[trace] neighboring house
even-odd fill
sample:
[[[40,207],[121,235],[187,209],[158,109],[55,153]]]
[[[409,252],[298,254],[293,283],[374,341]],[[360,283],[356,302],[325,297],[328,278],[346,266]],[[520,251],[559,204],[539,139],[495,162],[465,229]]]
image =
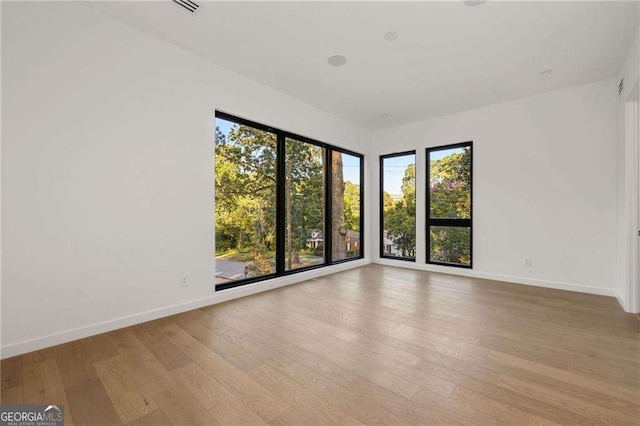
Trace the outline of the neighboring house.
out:
[[[323,232],[317,229],[313,229],[309,231],[309,237],[307,240],[307,247],[310,248],[315,249],[321,247],[323,242]]]
[[[348,230],[345,237],[346,251],[349,252],[359,252],[360,248],[360,233],[356,231]],[[306,244],[307,247],[313,249],[317,248],[322,247],[323,243],[324,235],[321,230],[314,229],[309,231],[309,237]]]
[[[402,256],[402,250],[398,248],[394,241],[394,237],[388,234],[388,231],[385,230],[383,235],[384,249],[384,255],[391,256]]]
[[[346,251],[349,252],[359,252],[360,248],[360,233],[356,231],[348,230],[346,236]]]

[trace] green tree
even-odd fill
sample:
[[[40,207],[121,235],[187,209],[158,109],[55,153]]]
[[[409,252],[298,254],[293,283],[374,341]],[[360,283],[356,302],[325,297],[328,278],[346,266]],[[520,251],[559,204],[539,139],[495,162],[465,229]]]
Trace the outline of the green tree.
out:
[[[292,269],[294,263],[299,263],[299,253],[306,245],[312,229],[318,229],[323,230],[324,224],[324,169],[323,164],[324,150],[318,146],[290,139],[286,139],[285,173],[286,233],[285,247],[286,251],[286,263],[287,269]]]
[[[228,250],[261,247],[263,251],[275,250],[275,218],[276,188],[275,184],[276,154],[276,140],[273,134],[242,125],[232,127],[226,136],[216,127],[216,161],[215,174],[216,196],[215,212],[216,234],[216,253],[221,254]]]
[[[346,228],[358,232],[360,231],[360,186],[349,181],[345,182],[344,197],[344,221]]]
[[[394,203],[389,193],[385,191],[384,193],[383,191],[383,208],[385,213],[389,211],[393,207]]]
[[[431,185],[430,201],[431,203],[431,217],[436,218],[470,218],[470,200],[471,202],[470,179],[471,155],[469,149],[466,147],[462,153],[455,153],[444,157],[438,160],[431,161],[430,171]]]

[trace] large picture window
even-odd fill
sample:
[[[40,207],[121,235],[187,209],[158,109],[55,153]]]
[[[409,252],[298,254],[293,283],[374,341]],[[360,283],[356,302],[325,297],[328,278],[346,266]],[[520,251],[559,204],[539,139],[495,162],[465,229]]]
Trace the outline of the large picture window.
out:
[[[380,210],[381,214],[380,221],[380,257],[415,261],[416,235],[416,172],[415,163],[416,158],[415,151],[380,156],[380,183],[381,187],[380,200]]]
[[[427,263],[472,268],[472,142],[463,143],[432,148],[427,148],[427,177],[428,181],[427,200]]]
[[[363,226],[363,156],[349,151],[223,113],[217,111],[215,134],[215,231],[216,291],[227,288],[363,257],[361,230]]]

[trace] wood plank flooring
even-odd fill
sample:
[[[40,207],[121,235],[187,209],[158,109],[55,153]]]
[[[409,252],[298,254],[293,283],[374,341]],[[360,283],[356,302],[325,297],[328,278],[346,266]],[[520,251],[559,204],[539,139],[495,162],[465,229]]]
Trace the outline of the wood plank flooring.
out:
[[[471,425],[640,424],[640,334],[638,317],[624,313],[613,298],[409,270],[378,265],[368,266],[123,329],[1,361],[1,403],[64,403],[67,425],[233,425],[237,424],[306,425],[415,424]]]

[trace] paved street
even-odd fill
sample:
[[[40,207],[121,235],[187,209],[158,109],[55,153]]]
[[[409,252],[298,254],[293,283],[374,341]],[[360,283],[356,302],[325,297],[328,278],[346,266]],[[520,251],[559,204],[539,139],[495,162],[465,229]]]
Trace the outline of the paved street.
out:
[[[221,284],[232,281],[240,280],[245,278],[244,273],[244,267],[252,262],[241,262],[220,258],[215,258],[216,284]],[[294,268],[297,268],[322,263],[323,259],[321,257],[309,255],[301,255],[299,264],[294,265]],[[251,272],[250,274],[246,277],[251,277]]]
[[[240,279],[244,279],[244,267],[251,262],[239,262],[225,259],[215,258],[216,278],[216,282],[217,284]]]

